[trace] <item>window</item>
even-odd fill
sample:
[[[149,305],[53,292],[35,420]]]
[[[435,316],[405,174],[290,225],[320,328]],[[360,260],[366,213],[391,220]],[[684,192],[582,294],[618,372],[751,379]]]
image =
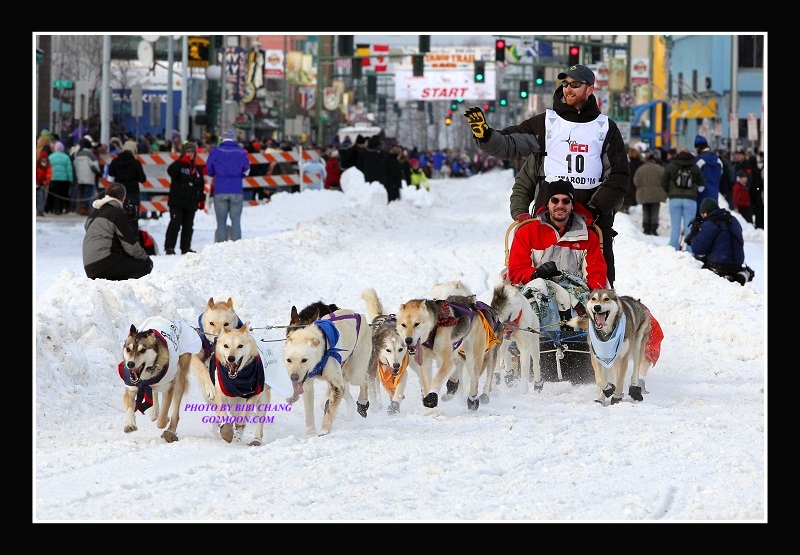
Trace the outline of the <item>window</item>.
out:
[[[763,61],[764,39],[764,35],[738,35],[738,64],[739,68],[763,68]]]

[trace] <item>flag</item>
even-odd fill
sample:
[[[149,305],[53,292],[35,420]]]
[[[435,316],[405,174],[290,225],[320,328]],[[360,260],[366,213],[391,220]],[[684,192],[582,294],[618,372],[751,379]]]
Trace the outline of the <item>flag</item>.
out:
[[[519,62],[520,56],[515,44],[513,44],[506,47],[506,57],[508,61],[515,62]]]
[[[356,48],[356,56],[361,58],[362,63],[362,67],[370,67],[370,44],[358,44]]]
[[[386,72],[388,68],[388,64],[389,58],[387,57],[389,52],[389,44],[384,44],[382,45],[373,45],[372,49],[374,57],[372,61],[375,72]]]
[[[548,41],[540,40],[536,41],[538,52],[541,57],[553,57],[553,51],[552,42]]]

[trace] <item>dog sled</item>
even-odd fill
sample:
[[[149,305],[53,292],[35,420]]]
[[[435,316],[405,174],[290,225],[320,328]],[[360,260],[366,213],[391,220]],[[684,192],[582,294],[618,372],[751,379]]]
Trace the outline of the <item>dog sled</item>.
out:
[[[552,298],[544,299],[551,306],[550,310],[542,310],[542,299],[531,298],[530,292],[520,287],[540,317],[539,329],[529,331],[538,335],[540,347],[540,361],[542,376],[546,381],[569,381],[574,384],[594,383],[594,372],[591,362],[591,357],[587,340],[587,331],[565,325],[565,321],[570,319],[561,315],[558,310],[552,310],[554,303]],[[519,227],[535,220],[530,219],[520,222],[513,222],[506,231],[505,240],[505,265],[504,272],[507,272],[510,253],[510,246],[515,232]],[[578,308],[571,309],[570,318],[586,314],[582,304],[577,304]],[[519,364],[517,359],[512,363],[514,373],[518,372]],[[518,357],[514,344],[510,346],[512,357]],[[602,242],[602,235],[597,226],[591,228],[599,234]]]

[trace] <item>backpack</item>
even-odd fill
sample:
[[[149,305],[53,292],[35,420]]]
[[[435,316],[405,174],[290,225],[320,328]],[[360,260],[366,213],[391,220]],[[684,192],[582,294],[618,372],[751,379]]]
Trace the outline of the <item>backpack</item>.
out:
[[[145,251],[149,255],[158,255],[158,249],[156,244],[151,235],[146,231],[140,229],[138,231],[139,241]]]
[[[675,184],[678,188],[683,189],[692,189],[692,176],[691,171],[687,168],[683,168],[679,169],[675,179]]]

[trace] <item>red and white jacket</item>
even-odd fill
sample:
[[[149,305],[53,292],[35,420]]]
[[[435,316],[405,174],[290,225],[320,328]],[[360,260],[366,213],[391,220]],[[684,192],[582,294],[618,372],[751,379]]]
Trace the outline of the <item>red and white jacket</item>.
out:
[[[574,211],[562,235],[550,222],[548,212],[544,209],[532,220],[516,229],[509,253],[508,276],[512,284],[523,284],[531,281],[536,268],[544,262],[553,261],[560,271],[583,277],[591,290],[607,286],[607,266],[601,249],[599,236],[588,228],[586,219]]]

